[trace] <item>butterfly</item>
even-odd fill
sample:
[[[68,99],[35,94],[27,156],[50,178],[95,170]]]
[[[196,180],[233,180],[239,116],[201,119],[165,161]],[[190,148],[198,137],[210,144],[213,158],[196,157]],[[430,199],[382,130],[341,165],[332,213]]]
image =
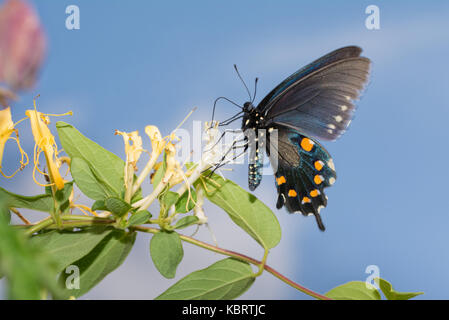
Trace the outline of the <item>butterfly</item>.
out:
[[[266,133],[265,143],[258,135],[250,145],[250,160],[248,176],[249,189],[253,191],[258,187],[262,179],[264,148],[275,171],[275,182],[278,195],[276,207],[279,209],[285,206],[290,213],[301,213],[306,216],[314,215],[320,230],[324,231],[325,227],[319,213],[328,204],[324,189],[332,185],[336,179],[335,167],[331,156],[317,140],[333,141],[340,137],[346,130],[352,119],[355,108],[355,101],[358,100],[368,80],[370,71],[370,59],[361,56],[362,49],[356,46],[349,46],[338,49],[327,54],[297,71],[278,85],[255,107],[253,101],[244,103],[243,110],[242,131],[251,130]],[[277,143],[273,143],[273,132],[277,133]],[[276,169],[272,164],[275,157],[277,161]]]

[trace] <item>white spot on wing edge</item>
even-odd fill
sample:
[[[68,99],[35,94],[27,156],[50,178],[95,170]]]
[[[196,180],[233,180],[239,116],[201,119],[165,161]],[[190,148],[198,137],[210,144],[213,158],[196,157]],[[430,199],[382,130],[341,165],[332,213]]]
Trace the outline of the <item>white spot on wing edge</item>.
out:
[[[343,112],[347,110],[348,108],[349,107],[345,105],[341,105],[340,109],[341,107],[341,111],[343,111]]]
[[[329,159],[327,163],[327,164],[329,167],[330,168],[335,171],[335,167],[334,163],[332,159]]]
[[[334,117],[337,122],[341,122],[343,120],[342,116],[338,115]]]
[[[332,185],[335,183],[335,178],[331,177],[329,180],[329,184]]]

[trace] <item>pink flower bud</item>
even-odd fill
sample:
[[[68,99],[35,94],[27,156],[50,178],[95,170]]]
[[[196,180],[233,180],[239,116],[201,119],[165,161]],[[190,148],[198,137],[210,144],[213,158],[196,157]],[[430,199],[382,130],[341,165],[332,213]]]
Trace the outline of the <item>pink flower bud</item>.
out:
[[[46,38],[38,16],[33,8],[27,1],[21,0],[7,0],[0,9],[0,82],[4,82],[9,86],[11,90],[15,91],[32,87],[36,80],[36,77],[44,58],[46,49]]]

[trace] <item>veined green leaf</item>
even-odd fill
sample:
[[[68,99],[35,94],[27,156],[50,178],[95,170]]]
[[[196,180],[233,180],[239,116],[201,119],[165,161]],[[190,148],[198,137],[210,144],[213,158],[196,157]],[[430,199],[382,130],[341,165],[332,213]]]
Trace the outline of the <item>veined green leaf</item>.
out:
[[[79,297],[86,293],[97,284],[105,277],[121,265],[131,250],[136,237],[135,231],[131,233],[116,229],[114,229],[107,237],[103,238],[99,244],[87,255],[72,264],[78,267],[80,271],[80,277],[79,279],[80,285],[79,289],[70,289],[66,288],[66,281],[71,274],[62,273],[59,281],[63,288],[64,295],[68,298],[69,296]]]
[[[195,216],[186,216],[177,221],[177,222],[174,227],[174,229],[182,229],[197,223],[200,220]]]
[[[150,251],[153,262],[158,270],[164,277],[169,278],[174,278],[175,276],[177,267],[182,260],[184,254],[182,244],[178,234],[175,232],[167,232],[161,231],[161,232],[154,234],[150,242]]]
[[[59,231],[55,230],[33,236],[30,240],[31,243],[42,248],[53,257],[56,263],[56,269],[57,273],[61,272],[68,266],[87,255],[91,251],[106,237],[111,233],[113,229],[102,227],[95,227],[73,232],[74,231]]]
[[[358,281],[352,281],[336,287],[332,289],[328,292],[326,294],[327,297],[337,300],[381,300],[380,294],[378,290],[374,288],[368,288],[366,282]]]
[[[162,193],[160,197],[161,205],[162,205],[166,208],[169,208],[177,202],[179,198],[179,195],[175,192],[171,192],[173,191],[166,190],[166,191]]]
[[[129,218],[128,223],[128,227],[133,226],[135,226],[147,223],[148,221],[152,216],[150,212],[146,210],[142,210],[135,213]]]
[[[23,208],[30,209],[38,211],[46,212],[50,212],[53,207],[53,200],[51,196],[47,194],[38,195],[34,196],[25,196],[19,195],[9,192],[4,189],[0,187],[0,195],[8,205],[8,207],[17,208]]]
[[[93,204],[91,208],[92,211],[99,211],[97,210],[103,211],[107,211],[106,204],[105,205],[105,200],[96,200]]]
[[[211,178],[201,178],[206,185],[205,196],[212,202],[226,211],[232,220],[266,249],[270,249],[276,246],[279,242],[281,238],[281,229],[278,220],[272,211],[265,204],[230,180],[225,180],[218,175],[213,174]],[[196,184],[202,186],[201,181],[197,181]]]
[[[187,189],[179,198],[179,199],[176,204],[175,208],[175,212],[178,213],[186,213],[192,210],[195,206],[197,199],[196,191],[192,188],[191,187],[190,192]]]
[[[54,202],[51,194],[45,194],[33,196],[25,196],[12,193],[0,187],[0,198],[3,198],[3,201],[8,204],[8,208],[21,208],[28,209],[45,212],[49,212],[53,210]],[[56,198],[59,204],[60,208],[63,213],[67,212],[69,208],[69,197],[72,191],[73,186],[73,182],[68,182],[64,184],[64,189],[56,191]]]
[[[102,200],[106,198],[111,197],[116,195],[114,191],[108,189],[101,181],[97,179],[94,173],[88,163],[84,159],[77,157],[72,158],[70,167],[72,176],[76,184],[83,193],[90,198],[96,200]]]
[[[166,217],[167,213],[172,205],[173,205],[178,201],[179,197],[179,195],[175,192],[169,191],[167,186],[161,193],[158,198],[159,198],[160,206],[160,216],[165,217]]]
[[[399,292],[394,290],[391,284],[387,281],[381,278],[375,278],[376,283],[377,283],[387,299],[390,300],[408,300],[417,296],[423,294],[423,292]]]
[[[110,191],[114,197],[121,197],[124,191],[124,161],[117,156],[86,137],[71,125],[64,122],[57,122],[56,125],[61,143],[64,150],[71,158],[81,158],[88,164],[97,181],[103,185],[104,189]]]
[[[56,191],[55,196],[56,199],[59,207],[59,211],[62,213],[66,213],[69,211],[70,207],[70,200],[69,200],[72,193],[73,187],[73,182],[68,182],[64,184],[64,188]]]
[[[105,205],[107,209],[117,217],[121,217],[123,216],[131,210],[131,205],[121,199],[111,197],[113,198],[107,198],[105,201]]]
[[[176,283],[155,299],[164,300],[221,300],[235,299],[245,292],[255,281],[255,277],[249,264],[230,258],[228,258],[217,262],[207,268],[191,273]]]

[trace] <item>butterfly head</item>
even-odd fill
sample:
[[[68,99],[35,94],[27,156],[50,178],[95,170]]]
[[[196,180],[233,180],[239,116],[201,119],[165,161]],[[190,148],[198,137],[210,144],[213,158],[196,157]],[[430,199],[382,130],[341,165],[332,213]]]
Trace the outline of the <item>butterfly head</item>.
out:
[[[242,111],[246,113],[251,113],[255,108],[253,104],[251,103],[253,102],[245,102],[243,106],[243,107]]]

